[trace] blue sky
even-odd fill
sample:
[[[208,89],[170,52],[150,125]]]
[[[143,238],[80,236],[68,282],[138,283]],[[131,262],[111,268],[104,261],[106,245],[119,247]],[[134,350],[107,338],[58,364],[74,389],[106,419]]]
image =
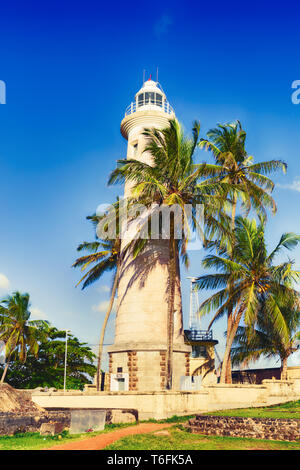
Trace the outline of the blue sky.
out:
[[[0,162],[1,174],[0,197],[0,296],[14,290],[30,292],[34,316],[46,318],[59,328],[68,328],[83,341],[93,345],[97,343],[105,304],[109,296],[110,276],[83,292],[75,286],[80,273],[71,268],[79,242],[93,239],[92,229],[85,217],[94,212],[99,203],[111,203],[122,188],[107,188],[107,178],[117,159],[126,155],[126,143],[120,134],[119,126],[126,107],[142,84],[143,70],[155,77],[158,66],[160,82],[178,118],[189,133],[194,119],[200,119],[203,134],[217,123],[239,119],[247,132],[247,149],[258,162],[278,157],[288,163],[288,174],[273,176],[277,186],[274,194],[278,207],[277,216],[270,217],[267,232],[271,248],[284,231],[300,232],[299,208],[300,198],[300,106],[291,103],[292,81],[299,79],[299,6],[294,2],[286,2],[280,6],[252,2],[247,5],[239,3],[178,1],[126,2],[103,3],[90,1],[54,2],[11,2],[1,6],[0,25],[0,80],[5,81],[7,89],[6,104],[0,106]],[[182,283],[185,323],[188,315],[188,276],[201,273],[200,263],[203,253],[193,255],[190,271],[184,274]],[[224,325],[221,321],[214,330],[222,351]],[[106,342],[113,341],[113,325],[111,321]],[[300,255],[299,248],[292,255],[299,267]],[[201,159],[210,159],[207,154],[200,154]]]

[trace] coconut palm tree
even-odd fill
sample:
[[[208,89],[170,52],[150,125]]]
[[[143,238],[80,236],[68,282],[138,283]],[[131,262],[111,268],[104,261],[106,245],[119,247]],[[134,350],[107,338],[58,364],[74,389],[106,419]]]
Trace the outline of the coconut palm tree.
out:
[[[287,326],[282,312],[278,305],[278,299],[282,302],[294,302],[297,294],[293,287],[293,283],[299,278],[300,273],[292,269],[293,264],[289,261],[274,266],[274,257],[284,249],[292,249],[300,242],[300,236],[292,233],[284,233],[275,249],[268,255],[265,239],[265,219],[261,219],[258,225],[255,219],[249,220],[240,216],[236,218],[235,241],[234,251],[229,250],[219,254],[210,254],[205,257],[202,264],[205,268],[214,269],[220,272],[202,276],[197,279],[198,289],[221,289],[202,303],[199,310],[204,314],[215,311],[209,327],[232,308],[232,318],[231,329],[227,333],[226,345],[221,373],[220,382],[225,382],[227,367],[227,363],[230,359],[231,347],[240,322],[243,319],[246,326],[253,327],[262,308],[272,319],[274,325],[282,335],[288,335]]]
[[[86,251],[90,254],[79,257],[74,263],[72,267],[80,267],[82,271],[88,270],[80,280],[77,285],[82,284],[82,290],[97,281],[107,272],[113,272],[113,278],[109,304],[107,309],[101,329],[100,335],[97,364],[96,385],[98,392],[100,389],[100,384],[101,366],[103,351],[104,338],[107,325],[112,309],[117,290],[119,276],[121,255],[121,244],[119,236],[118,219],[119,201],[107,212],[99,216],[98,215],[88,216],[87,219],[91,220],[94,226],[104,221],[108,229],[109,226],[117,221],[116,230],[113,238],[97,239],[92,242],[83,242],[78,246],[77,251]],[[116,220],[113,219],[116,214]]]
[[[232,227],[234,231],[236,213],[238,200],[240,199],[247,214],[252,206],[261,215],[266,215],[266,207],[276,213],[276,205],[274,200],[270,194],[274,188],[274,184],[272,180],[266,176],[279,170],[286,172],[287,164],[280,160],[273,160],[255,163],[253,157],[247,153],[245,146],[246,140],[246,133],[239,121],[222,125],[220,124],[207,132],[208,139],[200,139],[199,146],[204,149],[210,151],[215,161],[215,164],[205,164],[202,171],[206,177],[210,176],[210,182],[220,181],[227,182],[235,186],[230,193]]]
[[[0,340],[5,343],[6,357],[6,362],[0,383],[3,384],[13,352],[17,354],[20,362],[25,363],[28,351],[37,356],[38,352],[38,342],[43,332],[41,327],[47,324],[47,322],[41,321],[30,321],[30,298],[28,293],[22,294],[19,292],[14,292],[13,294],[8,296],[0,301],[0,316],[1,320],[0,333]]]
[[[149,211],[149,218],[145,218],[145,225],[150,226],[149,220],[153,214],[151,208],[172,208],[175,204],[180,210],[181,222],[188,221],[192,229],[201,233],[203,227],[197,216],[197,205],[204,205],[204,217],[206,225],[206,236],[214,236],[225,231],[222,221],[222,213],[219,195],[229,188],[227,184],[199,182],[202,168],[194,164],[195,152],[199,140],[200,124],[195,121],[193,129],[193,138],[186,138],[182,128],[176,120],[170,120],[169,126],[164,129],[145,129],[143,133],[147,143],[144,151],[151,155],[151,164],[138,160],[119,160],[117,167],[112,173],[109,180],[109,184],[130,182],[131,186],[131,200],[144,205]],[[170,216],[169,249],[169,282],[167,328],[168,333],[167,344],[167,372],[166,389],[172,389],[174,307],[176,279],[178,277],[179,255],[187,262],[187,245],[189,238],[189,230],[182,231],[181,237],[174,236],[180,222],[171,210]],[[149,241],[146,237],[142,239],[137,236],[138,240],[134,241],[133,253],[136,257]],[[151,243],[151,232],[146,232],[149,236]]]
[[[295,301],[283,300],[276,299],[277,304],[285,324],[285,328],[279,330],[274,323],[273,317],[262,307],[258,314],[257,320],[255,328],[247,326],[240,326],[233,342],[233,346],[231,351],[232,363],[238,365],[242,363],[246,364],[252,361],[256,361],[262,356],[269,358],[279,356],[281,363],[281,380],[287,380],[287,362],[289,357],[298,349],[297,343],[300,339],[300,308],[299,299],[296,297]]]
[[[238,202],[240,199],[245,216],[247,215],[252,207],[259,214],[266,216],[266,209],[271,209],[274,214],[276,211],[276,205],[274,200],[270,194],[274,188],[274,183],[267,175],[279,170],[286,171],[287,164],[279,160],[273,160],[262,162],[254,163],[253,157],[248,154],[245,147],[246,139],[246,133],[239,121],[223,125],[220,124],[207,132],[207,139],[200,139],[199,146],[211,152],[215,162],[214,164],[206,164],[202,169],[203,173],[206,177],[210,177],[209,181],[213,182],[220,181],[230,183],[234,187],[227,196],[229,200],[229,209],[231,213],[231,227],[232,233],[230,238],[227,242],[227,249],[234,250],[234,235],[236,214]],[[232,322],[233,308],[229,305],[227,317],[227,332],[230,333]],[[231,364],[228,360],[227,381],[231,382]]]

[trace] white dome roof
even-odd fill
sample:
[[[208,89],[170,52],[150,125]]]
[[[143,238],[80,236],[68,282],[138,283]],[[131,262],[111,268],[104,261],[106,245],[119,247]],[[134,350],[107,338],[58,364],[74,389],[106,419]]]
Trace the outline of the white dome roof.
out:
[[[152,81],[154,80],[148,79],[150,80],[145,81],[141,89],[137,92],[136,96],[142,92],[156,92],[162,94],[165,98],[165,95],[158,82]]]

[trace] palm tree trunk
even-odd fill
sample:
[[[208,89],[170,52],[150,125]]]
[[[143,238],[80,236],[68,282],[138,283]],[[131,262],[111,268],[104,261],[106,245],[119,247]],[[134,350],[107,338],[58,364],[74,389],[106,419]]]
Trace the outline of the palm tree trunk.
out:
[[[104,320],[101,331],[99,344],[98,357],[97,365],[96,386],[98,392],[100,389],[101,363],[103,351],[103,346],[105,333],[108,320],[111,313],[116,293],[118,283],[120,264],[118,261],[117,267],[117,271],[115,276],[112,290],[109,304]]]
[[[281,380],[286,380],[288,379],[287,372],[287,359],[288,359],[287,357],[283,357],[282,359],[281,357]]]
[[[231,226],[234,236],[235,224],[236,213],[237,203],[237,198],[235,194],[233,197],[233,202],[231,218]]]
[[[236,216],[237,200],[236,195],[234,195],[233,198],[233,202],[231,218],[231,227],[233,239],[232,240],[232,248],[231,259],[233,260],[234,256],[234,252],[235,238],[234,240],[235,220]],[[226,362],[224,367],[226,367],[225,378],[225,383],[230,384],[232,383],[232,369],[230,353],[229,355]],[[232,326],[232,308],[231,308],[228,313],[227,326],[227,335],[230,335],[231,330]],[[231,291],[232,287],[231,283],[229,287],[229,292]]]
[[[174,214],[171,213],[170,222],[171,229],[170,230],[170,239],[169,244],[170,250],[169,257],[170,255],[169,264],[169,291],[170,289],[169,298],[167,326],[167,349],[166,360],[167,370],[166,385],[166,389],[171,390],[173,385],[173,349],[174,327],[174,311],[175,295],[176,271],[176,244],[174,236]]]
[[[9,360],[8,358],[5,364],[4,370],[2,374],[1,381],[0,379],[0,384],[1,386],[4,382],[4,380],[6,376],[9,364]]]
[[[231,358],[230,356],[232,344],[238,328],[242,316],[243,310],[241,306],[235,318],[232,322],[231,330],[227,335],[226,346],[223,360],[222,365],[220,379],[220,383],[232,383],[232,380],[230,376],[230,382],[227,382],[226,379],[228,372],[229,366],[228,368],[228,363],[230,363],[230,374],[231,372]]]
[[[225,383],[230,384],[232,384],[232,370],[231,357],[229,356],[227,363],[226,374]]]

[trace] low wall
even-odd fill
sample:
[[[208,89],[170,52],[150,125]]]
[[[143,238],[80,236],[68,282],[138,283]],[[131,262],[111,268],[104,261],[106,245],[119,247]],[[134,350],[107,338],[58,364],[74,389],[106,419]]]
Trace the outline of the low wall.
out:
[[[82,392],[78,391],[56,392],[34,392],[31,399],[43,408],[77,408],[128,409],[138,410],[139,420],[152,419],[165,419],[174,415],[190,415],[202,412],[226,409],[231,409],[270,405],[300,399],[300,387],[296,386],[294,381],[287,381],[265,380],[262,385],[225,385],[221,384],[205,386],[199,391],[191,392],[187,391],[137,392]]]
[[[0,413],[0,435],[12,435],[17,433],[30,432],[39,432],[41,425],[45,423],[57,422],[62,424],[64,428],[65,426],[67,429],[70,425],[70,413],[61,411],[49,411],[51,412],[37,414],[36,412],[29,413],[25,413],[3,412]]]
[[[190,420],[187,429],[193,433],[199,433],[207,435],[213,435],[237,437],[261,439],[283,440],[292,441],[299,441],[300,437],[300,419],[294,419],[252,418],[220,416],[207,416],[199,415],[194,419]]]
[[[119,409],[133,409],[138,410],[139,420],[156,419],[164,419],[172,416],[176,414],[181,415],[192,414],[207,409],[207,405],[208,391],[202,391],[200,392],[109,392],[100,392],[89,395],[83,393],[79,394],[68,393],[62,394],[58,392],[33,394],[32,400],[42,407],[47,409],[54,408],[97,408],[114,410]]]

